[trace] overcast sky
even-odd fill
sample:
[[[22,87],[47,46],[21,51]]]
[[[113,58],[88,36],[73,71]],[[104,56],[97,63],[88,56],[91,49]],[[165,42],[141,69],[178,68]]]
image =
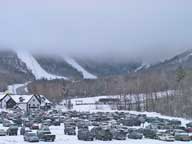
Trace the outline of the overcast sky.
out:
[[[192,7],[192,0],[0,0],[0,47],[3,48],[26,49],[41,53],[56,53],[68,55],[88,55],[95,56],[107,54],[109,56],[116,56],[116,58],[141,58],[147,61],[152,60],[159,60],[178,53],[181,51],[192,48]]]

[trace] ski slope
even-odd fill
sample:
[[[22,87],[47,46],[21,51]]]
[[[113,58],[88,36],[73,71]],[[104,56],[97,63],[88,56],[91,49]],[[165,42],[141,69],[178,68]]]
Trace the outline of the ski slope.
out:
[[[50,74],[43,69],[32,55],[27,52],[22,51],[18,51],[17,54],[19,59],[24,62],[29,70],[31,70],[36,79],[42,79],[44,78],[49,80],[54,79],[68,79],[65,77],[63,77]]]
[[[94,75],[88,72],[81,66],[74,60],[74,59],[67,57],[66,56],[65,61],[76,69],[83,74],[84,79],[95,79],[98,78]]]

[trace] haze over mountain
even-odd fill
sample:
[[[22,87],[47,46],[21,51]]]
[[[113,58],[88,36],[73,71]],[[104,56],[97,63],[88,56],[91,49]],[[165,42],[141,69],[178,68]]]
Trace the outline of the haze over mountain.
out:
[[[1,18],[0,29],[1,33],[0,38],[0,44],[1,48],[9,48],[27,50],[37,53],[37,54],[42,53],[66,55],[74,56],[87,57],[104,60],[108,58],[121,60],[134,59],[140,59],[146,62],[155,62],[179,53],[185,49],[192,47],[191,37],[192,33],[191,27],[192,23],[191,19],[192,9],[191,10],[192,0],[187,0],[183,1],[179,0],[163,0],[159,1],[149,0],[141,1],[129,0],[91,0],[84,0],[80,1],[76,0],[69,1],[61,0],[36,0],[30,1],[20,0],[14,1],[10,0],[0,1],[0,20]]]
[[[129,73],[146,72],[151,72],[155,71],[162,72],[160,71],[169,72],[174,72],[179,66],[183,66],[183,68],[188,69],[192,69],[192,64],[191,60],[192,50],[188,50],[178,55],[153,65],[146,65],[141,62],[136,60],[128,61],[124,62],[108,61],[93,60],[85,58],[77,58],[46,55],[37,55],[22,51],[0,51],[0,56],[1,66],[0,71],[2,75],[6,74],[8,77],[9,73],[12,78],[12,81],[23,82],[29,80],[46,78],[44,79],[95,79],[101,77],[105,77],[121,75],[129,75]]]

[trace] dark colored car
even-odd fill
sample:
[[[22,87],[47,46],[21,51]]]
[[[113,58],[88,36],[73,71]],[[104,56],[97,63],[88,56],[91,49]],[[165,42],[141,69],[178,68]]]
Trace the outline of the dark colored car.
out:
[[[98,140],[107,141],[111,141],[113,138],[113,136],[110,130],[111,129],[99,127],[95,129],[95,138]]]
[[[60,126],[61,124],[60,120],[58,119],[54,119],[52,123],[52,125],[56,126]]]
[[[10,136],[16,136],[18,133],[18,127],[16,126],[12,126],[8,128],[7,131],[7,135]]]
[[[144,137],[147,138],[152,139],[156,139],[157,137],[157,132],[155,130],[149,129],[144,129],[143,132]]]
[[[65,126],[64,133],[66,135],[76,135],[76,127],[70,126],[72,127],[67,126],[66,128]]]
[[[142,139],[143,138],[143,134],[137,132],[133,132],[129,134],[128,133],[128,138],[131,139]]]
[[[87,129],[79,129],[78,132],[78,136],[77,136],[79,140],[88,141],[93,141],[94,139],[94,137],[92,133]]]
[[[124,130],[120,130],[117,129],[113,130],[112,131],[113,139],[118,140],[126,140],[126,132]]]
[[[3,123],[3,127],[9,127],[14,124],[12,123],[14,122],[12,122],[8,120],[4,120]]]

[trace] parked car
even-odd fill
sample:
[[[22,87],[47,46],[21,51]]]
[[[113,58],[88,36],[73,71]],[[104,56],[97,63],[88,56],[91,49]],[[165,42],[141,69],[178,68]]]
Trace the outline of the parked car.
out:
[[[149,129],[144,129],[143,132],[144,137],[147,138],[152,139],[156,139],[157,137],[157,132],[155,130]]]
[[[7,134],[5,130],[4,129],[0,129],[0,136],[6,136]]]
[[[10,136],[14,136],[18,135],[18,127],[16,126],[10,126],[7,130],[7,135]]]
[[[126,132],[123,130],[119,129],[116,129],[112,130],[113,139],[118,140],[126,140]]]
[[[38,135],[38,132],[42,132],[42,130],[44,134],[51,134],[51,132],[48,126],[42,126],[37,132]]]
[[[16,118],[12,120],[14,124],[15,124],[19,127],[22,126],[22,120],[20,118]]]
[[[143,134],[136,132],[131,132],[133,133],[129,133],[128,136],[129,139],[142,139],[143,138]]]
[[[188,133],[175,133],[175,140],[180,141],[191,141],[191,138]]]
[[[188,123],[187,122],[186,126],[192,128],[192,122]]]
[[[56,126],[60,126],[61,124],[60,119],[54,119],[54,122],[53,120],[52,125]]]
[[[51,121],[52,123],[51,119],[47,119],[42,122],[45,126],[46,125],[51,126]]]
[[[158,135],[158,139],[162,141],[172,142],[176,141],[175,140],[174,136],[173,136],[169,134],[161,134],[163,135]]]
[[[26,119],[24,120],[23,121],[23,125],[26,127],[31,127],[32,123],[32,122]]]
[[[94,139],[94,137],[92,133],[87,129],[79,129],[78,131],[78,135],[77,136],[79,140],[88,141],[93,141]]]
[[[39,124],[35,123],[34,122],[31,126],[31,129],[34,130],[38,130],[39,128]]]
[[[191,133],[192,133],[192,128],[186,128],[186,132]]]
[[[95,138],[98,140],[107,141],[111,141],[113,138],[113,136],[110,130],[110,129],[103,127],[99,127],[95,129]]]
[[[37,135],[40,141],[51,142],[55,141],[56,136],[51,134],[49,131],[39,130],[37,131]]]
[[[3,123],[3,127],[9,127],[14,124],[13,123],[13,122],[8,120],[4,120]]]
[[[20,135],[23,135],[28,132],[32,132],[32,130],[30,128],[26,127],[22,126],[24,127],[21,127],[20,131]]]
[[[33,142],[39,142],[39,139],[36,133],[27,132],[29,133],[25,133],[24,137],[24,141]]]
[[[67,135],[76,135],[76,127],[70,126],[66,126],[64,130],[64,134]]]

